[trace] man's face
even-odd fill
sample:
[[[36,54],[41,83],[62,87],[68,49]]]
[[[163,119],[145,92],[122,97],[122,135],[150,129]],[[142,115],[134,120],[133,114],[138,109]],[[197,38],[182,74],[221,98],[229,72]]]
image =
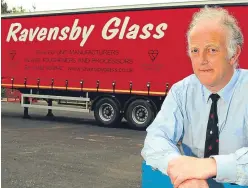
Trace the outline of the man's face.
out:
[[[219,24],[218,22],[214,23],[214,21],[206,21],[202,24],[199,24],[193,28],[190,34],[189,39],[189,52],[192,63],[193,69],[194,72],[202,84],[209,88],[216,88],[220,89],[228,82],[227,78],[231,79],[230,78],[233,72],[233,67],[234,61],[228,59],[228,53],[227,49],[228,41],[229,34],[227,29]]]

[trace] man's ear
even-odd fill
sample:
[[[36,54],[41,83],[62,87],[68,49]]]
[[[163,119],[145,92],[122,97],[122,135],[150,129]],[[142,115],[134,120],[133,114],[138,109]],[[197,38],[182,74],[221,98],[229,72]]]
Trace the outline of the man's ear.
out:
[[[236,53],[231,57],[230,62],[230,64],[233,66],[237,61],[241,53],[241,47],[238,45],[237,44]]]

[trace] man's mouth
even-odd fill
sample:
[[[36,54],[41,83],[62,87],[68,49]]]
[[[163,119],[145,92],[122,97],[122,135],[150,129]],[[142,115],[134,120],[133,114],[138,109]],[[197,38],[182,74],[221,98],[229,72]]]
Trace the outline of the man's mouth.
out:
[[[199,71],[203,72],[210,72],[214,70],[212,69],[203,69]]]

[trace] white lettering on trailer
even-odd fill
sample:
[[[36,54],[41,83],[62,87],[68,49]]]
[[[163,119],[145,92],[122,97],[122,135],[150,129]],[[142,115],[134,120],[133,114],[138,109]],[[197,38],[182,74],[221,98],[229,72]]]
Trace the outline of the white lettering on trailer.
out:
[[[115,17],[111,19],[105,24],[105,26],[103,28],[102,33],[102,37],[107,40],[109,40],[115,37],[117,34],[119,30],[120,29],[108,29],[113,22],[114,22],[114,26],[117,27],[120,25],[121,21],[119,18]],[[107,37],[107,32],[108,32],[112,33],[108,36]]]
[[[153,24],[149,24],[145,25],[142,29],[142,31],[144,34],[145,35],[141,34],[140,37],[141,39],[145,39],[149,38],[151,34],[150,34],[149,30],[150,32],[153,28],[154,27]]]
[[[82,29],[80,29],[82,28],[77,26],[79,20],[77,18],[74,22],[73,26],[71,30],[70,37],[69,35],[69,40],[76,40],[79,36],[81,32]]]
[[[51,28],[40,27],[32,28],[22,28],[22,23],[11,23],[6,40],[8,42],[12,40],[16,42],[21,41],[21,42],[38,40],[39,41],[49,40],[48,41],[54,40],[58,40],[63,41],[67,39],[70,40],[76,40],[79,38],[81,38],[80,46],[83,47],[93,31],[96,25],[85,26],[81,27],[83,26],[78,25],[80,19],[75,19],[72,26],[58,27],[58,26]],[[169,26],[165,23],[161,23],[155,27],[151,22],[147,24],[142,27],[137,24],[132,24],[128,29],[129,20],[130,22],[130,17],[126,16],[122,23],[122,21],[120,18],[116,17],[111,18],[104,26],[102,29],[102,38],[106,40],[110,40],[116,37],[120,39],[126,38],[127,39],[135,39],[138,37],[143,40],[151,37],[151,32],[154,30],[157,32],[152,35],[153,39],[161,39],[165,35],[165,31]],[[139,30],[141,32],[139,35]]]
[[[135,24],[131,26],[128,31],[129,31],[126,36],[126,38],[131,39],[136,39],[137,36],[139,31],[140,26],[136,24]]]
[[[111,18],[105,25],[102,30],[102,36],[105,40],[109,40],[112,39],[118,35],[119,32],[119,39],[123,39],[126,31],[127,29],[128,23],[130,19],[130,17],[125,17],[125,18],[121,27],[121,29],[119,29],[119,27],[121,23],[121,19],[114,17],[115,18]],[[133,25],[129,27],[128,32],[126,35],[126,38],[129,39],[136,39],[139,31],[140,30],[140,26],[136,24],[133,24]],[[153,38],[155,39],[159,39],[163,37],[164,36],[164,32],[168,27],[169,26],[165,23],[160,23],[156,28],[156,34],[153,34]],[[152,31],[154,27],[155,26],[151,23],[147,23],[149,24],[144,25],[142,29],[142,31],[143,33],[139,35],[139,38],[144,39],[150,38],[151,34],[149,31]]]
[[[125,17],[124,22],[121,29],[120,36],[119,34],[119,39],[123,39],[123,37],[125,33],[128,23],[130,19],[130,17]]]
[[[9,29],[9,34],[8,32],[7,40],[5,41],[9,42],[11,37],[12,37],[14,41],[17,41],[18,40],[16,36],[16,32],[17,34],[21,29],[21,24],[19,23],[15,23],[11,24],[11,25]],[[16,27],[17,27],[13,32],[12,30]]]
[[[166,30],[168,26],[166,23],[163,23],[159,24],[156,28],[156,30],[158,34],[159,35],[155,34],[152,36],[156,39],[159,39],[163,37],[164,35],[163,29],[164,30]]]
[[[81,33],[82,39],[79,46],[83,46],[89,37],[93,30],[95,26],[91,25],[88,30],[87,26],[82,27],[78,26],[79,19],[75,19],[72,28],[66,26],[61,29],[61,31],[59,27],[49,28],[51,29],[36,27],[34,30],[33,28],[27,29],[26,28],[22,29],[22,27],[21,23],[12,23],[9,29],[9,30],[6,41],[9,43],[12,38],[15,42],[20,41],[24,42],[28,40],[33,41],[36,37],[38,41],[44,41],[46,38],[48,41],[53,40],[57,40],[57,39],[62,41],[67,39],[68,37],[68,33],[70,32],[69,36],[69,40],[77,40]]]
[[[67,34],[70,30],[70,27],[67,26],[65,27],[61,30],[61,36],[59,36],[59,40],[63,40],[62,41],[67,39]]]
[[[38,34],[37,39],[38,41],[42,41],[45,40],[47,32],[47,29],[45,28],[41,28],[41,29]]]
[[[84,26],[85,29],[83,29],[83,34],[82,32],[83,38],[82,36],[83,39],[80,44],[80,46],[83,46],[87,40],[93,30],[95,26],[93,25],[92,24],[87,32],[87,28],[88,27]]]
[[[28,30],[27,29],[23,29],[21,33],[21,36],[19,37],[19,41],[26,41],[26,40],[28,36]]]
[[[52,40],[50,39],[53,38],[51,39],[56,40],[59,32],[59,28],[57,27],[53,27],[55,28],[50,28],[47,38],[48,41]]]

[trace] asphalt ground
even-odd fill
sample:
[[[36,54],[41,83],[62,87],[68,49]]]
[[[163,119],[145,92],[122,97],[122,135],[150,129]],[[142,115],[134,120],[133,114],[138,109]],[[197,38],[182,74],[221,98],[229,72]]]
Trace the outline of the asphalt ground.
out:
[[[116,128],[106,128],[98,126],[94,120],[92,114],[85,114],[72,112],[58,111],[54,111],[55,118],[52,120],[45,117],[47,111],[43,110],[30,108],[29,113],[32,119],[23,119],[23,110],[19,103],[10,103],[2,102],[2,120],[1,124],[2,134],[2,146],[1,150],[2,158],[2,166],[1,170],[2,174],[2,188],[25,188],[29,187],[36,188],[42,187],[47,188],[135,188],[141,186],[141,165],[142,159],[140,153],[145,136],[145,131],[140,131],[128,129],[126,123],[124,122]]]

